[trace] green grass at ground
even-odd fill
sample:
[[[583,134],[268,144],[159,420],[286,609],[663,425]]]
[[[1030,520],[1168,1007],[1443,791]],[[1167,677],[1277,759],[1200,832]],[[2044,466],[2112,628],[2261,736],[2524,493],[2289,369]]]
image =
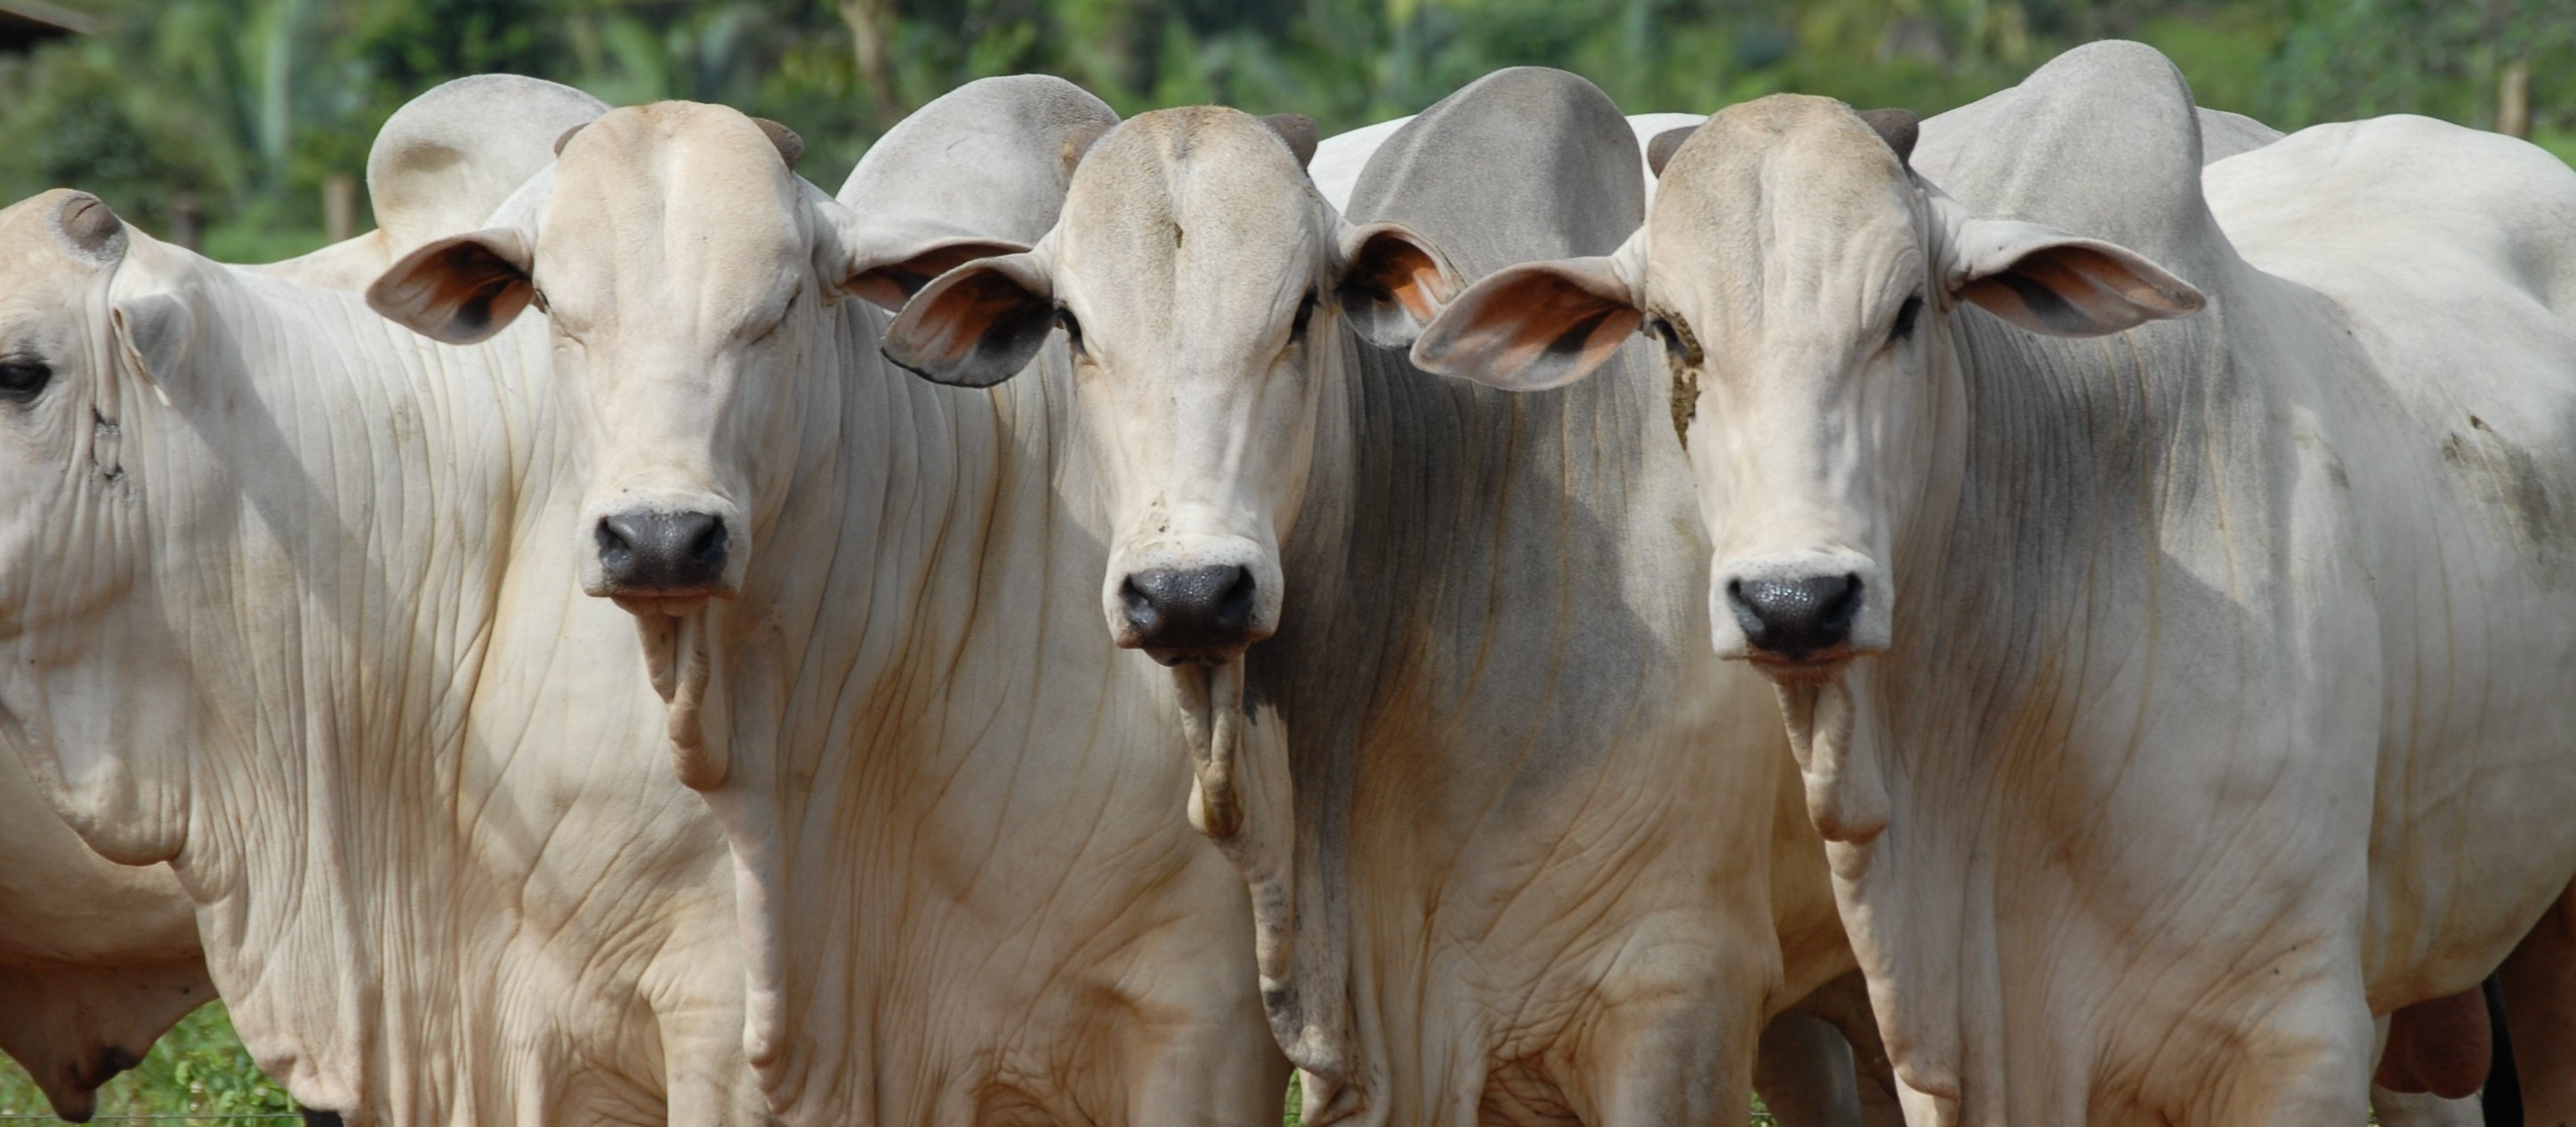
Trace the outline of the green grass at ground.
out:
[[[163,1036],[141,1064],[112,1080],[100,1093],[98,1115],[230,1115],[271,1113],[293,1115],[296,1108],[287,1094],[258,1070],[230,1024],[225,1006],[219,1000],[200,1008]],[[23,1068],[0,1056],[0,1115],[50,1115],[51,1107]]]

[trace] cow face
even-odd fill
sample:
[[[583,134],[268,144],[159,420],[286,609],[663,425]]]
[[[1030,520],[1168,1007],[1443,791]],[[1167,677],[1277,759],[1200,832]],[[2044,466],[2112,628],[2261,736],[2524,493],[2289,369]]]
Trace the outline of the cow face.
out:
[[[1662,341],[1671,373],[1673,427],[1689,454],[1715,552],[1710,599],[1715,646],[1724,656],[1751,660],[1782,683],[1818,683],[1891,642],[1895,559],[1904,528],[1955,464],[1963,397],[1949,323],[1961,300],[2026,330],[2058,336],[2098,336],[2199,309],[2199,293],[2129,250],[2024,224],[1981,221],[1912,175],[1902,161],[1914,132],[1910,115],[1864,117],[1831,100],[1781,95],[1734,107],[1714,117],[1671,154],[1648,225],[1611,258],[1513,267],[1474,286],[1425,333],[1414,354],[1422,366],[1512,388],[1556,387],[1600,366],[1626,332],[1642,328]]]
[[[821,310],[847,293],[903,293],[888,277],[927,277],[966,256],[1022,249],[951,239],[882,262],[854,265],[848,212],[793,173],[802,142],[783,127],[716,106],[666,103],[613,111],[565,136],[535,228],[505,227],[430,243],[393,266],[368,292],[377,310],[434,338],[465,343],[491,335],[532,304],[550,314],[557,369],[587,402],[592,467],[576,532],[583,588],[644,616],[684,616],[741,590],[757,528],[780,505],[814,401],[792,385],[830,327]]]
[[[1448,291],[1448,270],[1435,252],[1400,227],[1346,225],[1305,178],[1297,130],[1214,106],[1142,114],[1103,137],[1076,169],[1059,224],[1030,253],[967,265],[928,285],[888,330],[885,349],[894,361],[939,382],[989,385],[1023,368],[1054,326],[1064,329],[1085,426],[1106,477],[1115,528],[1102,598],[1112,639],[1169,665],[1224,665],[1277,629],[1284,593],[1279,547],[1293,527],[1308,479],[1321,390],[1342,364],[1341,325],[1403,344]]]

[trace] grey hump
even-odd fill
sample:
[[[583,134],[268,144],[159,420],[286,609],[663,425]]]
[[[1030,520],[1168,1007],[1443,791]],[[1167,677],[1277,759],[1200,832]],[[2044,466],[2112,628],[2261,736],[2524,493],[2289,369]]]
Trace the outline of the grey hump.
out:
[[[2199,115],[2185,79],[2165,56],[2143,43],[2100,41],[2067,51],[2034,72],[2017,86],[1924,123],[1913,167],[1980,216],[2033,222],[2121,244],[2186,273],[2220,239],[2201,192],[2203,145]]]
[[[554,159],[553,143],[569,129],[605,114],[610,106],[591,95],[562,84],[513,74],[484,74],[448,81],[411,100],[389,117],[370,151],[367,179],[372,206],[395,258],[433,239],[479,229],[502,202]]]
[[[1363,168],[1347,211],[1353,222],[1393,221],[1430,238],[1471,281],[1500,267],[1532,260],[1608,254],[1643,222],[1644,185],[1637,139],[1615,103],[1596,86],[1578,75],[1546,68],[1516,67],[1495,72],[1461,89],[1418,115],[1384,143]]]
[[[906,117],[867,151],[838,194],[838,200],[868,222],[918,221],[992,238],[1035,244],[1055,223],[1074,168],[1091,143],[1119,122],[1116,113],[1097,97],[1062,79],[1039,74],[986,78],[961,86]]]

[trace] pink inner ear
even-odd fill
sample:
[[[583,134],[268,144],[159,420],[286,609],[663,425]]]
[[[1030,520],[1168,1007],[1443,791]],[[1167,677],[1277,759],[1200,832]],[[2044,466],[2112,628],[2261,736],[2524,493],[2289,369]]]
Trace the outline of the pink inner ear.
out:
[[[1023,252],[1027,248],[1014,243],[997,242],[962,242],[930,249],[907,259],[861,271],[849,280],[846,287],[853,295],[890,311],[900,311],[910,298],[942,274],[976,260]]]
[[[1449,317],[1465,317],[1444,342],[1427,337],[1425,360],[1442,368],[1502,385],[1546,386],[1579,377],[1606,362],[1642,322],[1642,314],[1626,303],[1611,300],[1564,276],[1547,270],[1529,269],[1487,283],[1465,299],[1469,304],[1450,309]]]

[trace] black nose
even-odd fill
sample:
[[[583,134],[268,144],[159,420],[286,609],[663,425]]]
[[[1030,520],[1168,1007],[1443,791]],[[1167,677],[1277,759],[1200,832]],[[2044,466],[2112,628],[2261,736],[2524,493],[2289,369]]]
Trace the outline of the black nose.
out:
[[[1862,584],[1856,575],[1844,574],[1786,579],[1749,579],[1730,582],[1728,589],[1730,607],[1753,649],[1795,660],[1845,644],[1861,604]]]
[[[1124,616],[1145,649],[1166,663],[1231,650],[1246,643],[1252,626],[1255,582],[1250,572],[1241,566],[1220,565],[1191,568],[1146,570],[1129,575],[1120,590]]]
[[[727,535],[722,521],[711,514],[647,512],[610,515],[600,521],[596,533],[599,560],[609,585],[624,594],[697,593],[707,590],[722,576],[727,558]]]

